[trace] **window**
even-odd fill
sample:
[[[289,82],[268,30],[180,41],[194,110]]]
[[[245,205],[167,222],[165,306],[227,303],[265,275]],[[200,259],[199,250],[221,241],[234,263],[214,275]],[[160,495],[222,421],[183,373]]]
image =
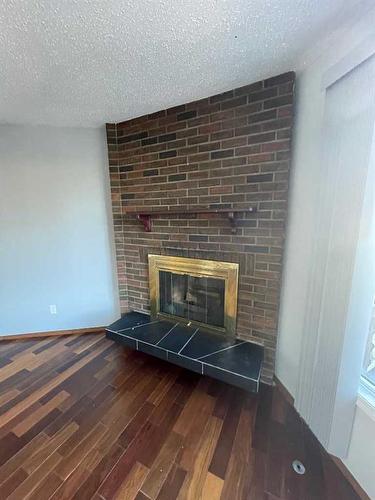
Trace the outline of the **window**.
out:
[[[375,394],[375,303],[373,304],[372,314],[368,342],[365,355],[362,375],[364,384],[368,390],[372,390]]]

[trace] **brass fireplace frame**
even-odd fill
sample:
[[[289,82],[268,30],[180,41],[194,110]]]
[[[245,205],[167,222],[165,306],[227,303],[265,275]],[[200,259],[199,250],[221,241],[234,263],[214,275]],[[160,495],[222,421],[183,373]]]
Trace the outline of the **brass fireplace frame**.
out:
[[[148,255],[149,269],[150,304],[151,314],[152,318],[174,319],[181,322],[194,324],[231,336],[235,336],[236,329],[237,311],[238,283],[239,267],[238,263],[233,263],[171,256],[155,255]],[[189,275],[196,277],[206,277],[219,278],[225,280],[224,311],[224,328],[219,327],[202,323],[185,318],[164,313],[160,311],[160,298],[159,271],[171,272],[176,274]]]

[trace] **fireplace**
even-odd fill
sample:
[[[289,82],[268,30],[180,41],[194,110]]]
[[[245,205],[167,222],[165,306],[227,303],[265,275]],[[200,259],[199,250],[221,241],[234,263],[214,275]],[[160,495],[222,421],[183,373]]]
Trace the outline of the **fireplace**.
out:
[[[237,338],[236,333],[237,299],[239,264],[235,263],[160,255],[148,255],[151,308],[151,315],[131,310],[107,328],[107,337],[130,348],[169,362],[202,375],[206,375],[253,392],[258,392],[265,347],[257,343]]]
[[[229,336],[235,336],[236,327],[237,307],[238,272],[239,265],[235,263],[157,255],[149,255],[150,306],[152,319],[172,319],[180,322],[204,327]]]
[[[294,73],[285,73],[244,87],[123,122],[107,124],[108,151],[115,239],[120,307],[123,314],[133,311],[148,313],[152,307],[153,316],[174,313],[178,319],[180,312],[188,309],[184,296],[178,312],[167,295],[160,312],[159,280],[150,305],[149,281],[145,275],[149,254],[166,255],[239,263],[237,319],[235,310],[228,314],[230,327],[222,328],[222,317],[216,317],[221,339],[230,340],[239,339],[264,343],[266,353],[262,374],[263,382],[273,383],[282,264],[287,208],[293,109]],[[190,316],[198,300],[195,296],[206,286],[199,281],[189,285],[194,289],[189,307]],[[202,319],[203,311],[196,308],[192,317]],[[233,213],[229,220],[223,215]],[[248,212],[249,207],[255,208],[253,213]],[[215,285],[213,292],[220,293]],[[147,223],[152,215],[152,225]],[[240,209],[246,212],[231,212]]]

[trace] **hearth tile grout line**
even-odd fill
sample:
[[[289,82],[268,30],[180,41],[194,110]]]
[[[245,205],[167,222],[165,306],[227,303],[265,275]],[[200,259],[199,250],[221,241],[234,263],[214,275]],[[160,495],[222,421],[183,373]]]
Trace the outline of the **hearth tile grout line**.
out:
[[[179,325],[178,321],[177,323],[173,325],[171,329],[154,345],[158,346],[161,341],[171,333],[174,329],[175,328]]]
[[[203,365],[203,363],[199,361],[198,360],[182,354],[176,353],[172,351],[167,350],[165,349],[167,353],[167,355],[170,354],[181,357],[185,358],[194,362],[196,362],[201,365]]]
[[[242,342],[227,347],[213,352],[202,356],[196,359],[200,360],[202,359],[213,355],[230,349],[237,347],[245,343],[246,343],[246,341],[242,341]]]
[[[223,368],[219,366],[210,364],[211,363],[202,362],[203,365],[211,367],[215,369],[221,370],[239,377],[256,382],[259,380],[257,379],[240,374],[241,373],[234,372],[225,368]]]
[[[140,489],[139,491],[146,497],[150,500],[152,500],[151,497],[150,497]]]
[[[186,347],[191,340],[199,330],[199,328],[197,328],[191,336],[180,350],[177,354],[180,354],[182,350]]]
[[[136,348],[138,351],[138,342],[142,343],[166,352],[167,354],[167,360],[168,358],[168,353],[176,356],[180,356],[195,362],[200,363],[203,367],[204,365],[221,370],[246,379],[259,383],[260,373],[257,379],[231,371],[209,363],[202,361],[197,360],[199,359],[192,358],[183,354],[177,353],[161,347],[155,345],[143,340],[138,341],[138,340],[133,338],[133,337],[107,329],[105,329],[113,333],[118,334],[136,342]],[[244,341],[245,344],[248,341]]]
[[[137,328],[139,328],[143,326],[154,324],[160,322],[160,320],[156,320],[148,323],[143,323],[143,324],[130,327],[123,329],[119,329],[121,330],[113,331],[116,333],[129,330],[133,330]]]
[[[176,353],[172,351],[169,351],[165,349],[166,351],[167,357],[167,361],[171,361],[172,363],[176,364],[175,361],[171,360],[169,355],[173,355],[179,357],[187,359],[187,360],[195,362],[199,364],[200,366],[200,372],[203,376],[203,369],[204,363],[201,362],[195,359],[185,355]],[[190,368],[186,368],[184,369],[188,369]],[[182,365],[177,365],[180,366]]]

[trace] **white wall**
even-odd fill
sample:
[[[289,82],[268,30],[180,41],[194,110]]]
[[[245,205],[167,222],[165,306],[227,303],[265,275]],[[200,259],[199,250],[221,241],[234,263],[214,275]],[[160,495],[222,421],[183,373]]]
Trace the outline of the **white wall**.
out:
[[[364,43],[369,37],[373,37],[373,24],[375,20],[375,10],[371,10],[355,24],[350,24],[330,39],[312,54],[308,54],[306,61],[297,73],[296,92],[296,112],[293,136],[293,161],[291,173],[288,223],[283,275],[276,367],[276,374],[292,394],[296,394],[303,325],[307,296],[316,209],[319,204],[320,186],[325,182],[326,168],[320,161],[321,132],[323,127],[325,88],[321,85],[324,75],[358,46]]]
[[[342,461],[371,499],[375,499],[375,479],[373,474],[375,459],[375,415],[370,417],[363,409],[357,407],[356,415],[354,421],[352,435],[347,458]]]
[[[110,214],[105,131],[100,129],[4,126],[0,127],[0,335],[40,331],[70,329],[107,325],[119,316],[119,310],[112,244],[112,223]],[[50,315],[49,304],[57,304],[57,315]]]
[[[307,55],[297,75],[296,89],[297,93],[296,118],[293,143],[293,161],[291,179],[288,230],[285,254],[276,366],[276,374],[294,397],[297,393],[300,357],[304,331],[303,327],[309,283],[309,276],[313,242],[313,232],[316,209],[319,203],[319,188],[325,181],[325,170],[319,159],[324,108],[324,100],[325,90],[322,85],[323,76],[345,58],[350,58],[352,52],[373,42],[375,19],[375,10],[364,11],[371,2],[363,2],[364,7],[357,9],[356,14],[328,39],[322,42]],[[368,471],[374,462],[375,432],[375,421],[364,415],[362,408],[358,408],[356,414],[346,465],[370,496],[375,499],[375,480]],[[362,464],[367,464],[363,470]]]
[[[351,444],[348,455],[344,462],[346,466],[367,492],[371,499],[375,499],[375,482],[374,475],[375,453],[375,411],[367,410],[361,407],[357,407],[356,415],[353,428]]]

